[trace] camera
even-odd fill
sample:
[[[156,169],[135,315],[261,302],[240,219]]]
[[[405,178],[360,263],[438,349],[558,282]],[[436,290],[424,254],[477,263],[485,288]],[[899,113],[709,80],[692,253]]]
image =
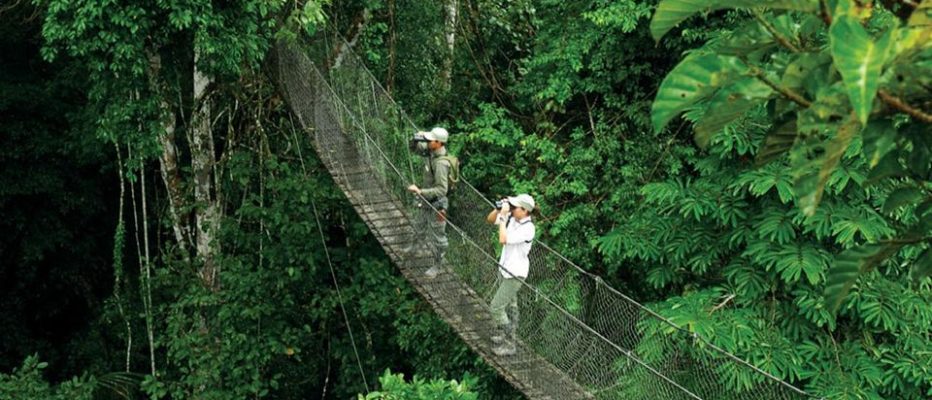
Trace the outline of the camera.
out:
[[[409,147],[411,151],[419,154],[425,156],[429,154],[428,143],[430,140],[425,137],[424,132],[415,132],[409,142]]]

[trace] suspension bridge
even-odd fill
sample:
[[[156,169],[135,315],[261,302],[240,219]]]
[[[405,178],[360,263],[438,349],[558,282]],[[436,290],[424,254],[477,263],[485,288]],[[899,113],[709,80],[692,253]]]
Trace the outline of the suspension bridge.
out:
[[[304,131],[309,134],[324,165],[401,273],[470,347],[529,399],[760,399],[789,400],[814,398],[805,392],[666,319],[603,282],[538,240],[530,253],[531,273],[519,295],[520,320],[517,355],[497,356],[491,350],[495,327],[488,306],[498,280],[495,231],[484,221],[493,204],[467,182],[462,181],[451,199],[447,232],[450,244],[439,276],[430,279],[423,274],[434,262],[435,256],[415,245],[425,237],[417,217],[422,211],[405,187],[419,180],[424,160],[410,152],[407,140],[416,127],[341,37],[323,35],[311,42],[283,41],[276,46],[274,57],[279,88]]]

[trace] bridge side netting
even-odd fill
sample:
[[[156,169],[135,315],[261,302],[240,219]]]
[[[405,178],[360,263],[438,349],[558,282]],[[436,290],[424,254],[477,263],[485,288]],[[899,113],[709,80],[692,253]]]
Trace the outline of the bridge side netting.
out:
[[[758,360],[760,367],[750,364],[665,319],[591,275],[539,241],[531,252],[531,273],[519,295],[520,321],[518,335],[522,343],[599,399],[804,399],[812,397],[774,376],[781,372],[764,360]],[[408,227],[380,230],[379,235],[397,235],[399,242],[417,242],[427,235],[417,216],[424,210],[405,188],[420,181],[424,159],[409,152],[407,141],[416,128],[345,42],[333,36],[321,35],[311,43],[278,45],[283,90],[305,126],[311,126],[322,156],[338,160],[348,143],[365,156],[367,172],[349,192],[374,195],[367,207],[378,208],[380,203],[390,202],[403,212],[396,217],[409,220]],[[498,282],[496,230],[485,222],[485,216],[492,208],[490,201],[466,182],[452,195],[447,234],[450,244],[445,260],[449,267],[479,296],[490,301]],[[342,163],[335,173],[353,175],[363,169]]]

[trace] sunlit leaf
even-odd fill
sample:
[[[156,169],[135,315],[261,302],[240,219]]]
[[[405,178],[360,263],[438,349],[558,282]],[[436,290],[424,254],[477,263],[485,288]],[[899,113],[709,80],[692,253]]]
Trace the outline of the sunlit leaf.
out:
[[[819,0],[665,0],[660,2],[650,24],[651,33],[655,40],[659,40],[670,30],[678,24],[697,13],[713,11],[718,9],[735,8],[766,7],[776,9],[792,10],[814,12],[818,10]]]
[[[923,0],[915,9],[910,16],[908,23],[911,26],[932,26],[932,0]]]
[[[879,163],[884,156],[896,147],[896,137],[897,133],[890,121],[884,120],[879,121],[871,121],[862,131],[862,135],[863,143],[862,152],[867,159],[868,165],[872,168],[879,164]]]
[[[840,72],[853,108],[862,124],[866,124],[870,113],[873,107],[873,101],[878,89],[880,75],[894,31],[887,31],[877,42],[873,41],[857,19],[846,15],[840,15],[835,18],[830,29],[830,47],[835,66]]]
[[[652,106],[651,116],[654,129],[660,131],[674,117],[690,105],[702,98],[711,95],[716,89],[730,80],[731,76],[746,68],[736,57],[723,57],[713,54],[691,55],[682,61],[666,76],[661,85]]]

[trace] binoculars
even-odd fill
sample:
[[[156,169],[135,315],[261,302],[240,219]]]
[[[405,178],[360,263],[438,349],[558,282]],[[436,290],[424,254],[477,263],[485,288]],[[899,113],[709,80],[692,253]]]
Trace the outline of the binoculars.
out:
[[[507,201],[501,200],[496,200],[494,203],[494,205],[495,209],[500,210],[505,203]]]
[[[427,145],[430,140],[425,137],[422,132],[416,132],[412,137],[409,142],[409,149],[413,152],[423,155],[428,155],[428,147]]]

